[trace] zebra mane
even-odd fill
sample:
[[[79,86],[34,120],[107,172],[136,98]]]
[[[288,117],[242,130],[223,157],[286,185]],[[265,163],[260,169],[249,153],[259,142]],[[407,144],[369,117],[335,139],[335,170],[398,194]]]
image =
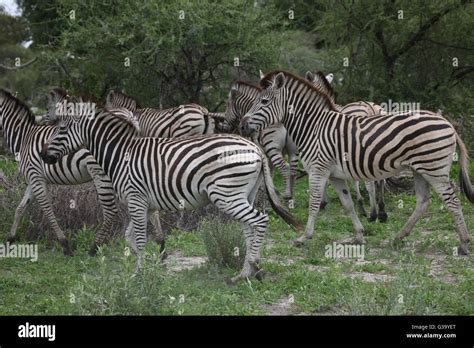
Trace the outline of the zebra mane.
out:
[[[112,89],[110,90],[109,90],[106,96],[106,103],[108,102],[112,95],[117,95],[127,99],[131,100],[135,103],[136,109],[141,109],[141,106],[135,98],[124,93],[123,92]]]
[[[317,71],[315,74],[316,78],[319,79],[324,86],[325,90],[321,91],[329,96],[333,101],[334,103],[336,95],[331,84],[328,82],[324,73],[320,71]]]
[[[260,91],[263,89],[260,86],[251,84],[251,83],[245,81],[239,80],[233,84],[233,86],[235,85],[239,86],[241,85],[252,89],[256,89]]]
[[[6,99],[11,100],[15,103],[15,107],[18,107],[22,109],[25,113],[29,122],[36,125],[35,118],[34,114],[33,113],[27,104],[22,101],[14,96],[8,91],[2,88],[0,88],[0,95],[4,94],[3,95]]]
[[[294,80],[312,90],[322,97],[328,107],[332,110],[337,110],[334,102],[331,98],[326,92],[322,91],[316,87],[310,82],[305,79],[290,72],[283,70],[275,70],[266,74],[260,81],[260,86],[264,89],[269,87],[273,84],[274,77],[280,73],[283,73],[287,79]],[[327,81],[324,76],[324,81],[328,82]],[[332,92],[332,86],[331,89]]]
[[[59,87],[56,87],[52,88],[51,92],[60,96],[61,97],[66,98],[68,97],[68,93],[66,89]]]

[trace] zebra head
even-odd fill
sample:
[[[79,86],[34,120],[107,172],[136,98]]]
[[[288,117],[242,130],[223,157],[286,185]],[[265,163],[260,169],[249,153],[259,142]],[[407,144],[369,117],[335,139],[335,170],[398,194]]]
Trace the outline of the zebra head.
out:
[[[60,119],[60,120],[55,131],[47,142],[43,146],[40,155],[44,162],[48,164],[54,164],[63,156],[80,148],[84,142],[84,136],[82,131],[81,133],[81,123],[87,118],[81,118],[65,117]]]
[[[113,109],[98,109],[92,118],[89,114],[78,114],[73,117],[62,117],[59,122],[55,131],[47,142],[43,146],[41,153],[41,157],[47,164],[54,164],[62,157],[67,154],[78,150],[83,147],[89,145],[90,137],[103,136],[100,134],[94,134],[92,130],[96,124],[99,127],[105,123],[111,124],[124,123],[130,126],[130,134],[133,136],[138,135],[140,130],[137,118],[131,111],[124,108],[117,108]]]
[[[133,112],[137,111],[140,107],[137,102],[134,98],[129,96],[124,93],[112,90],[110,90],[106,96],[106,100],[105,107],[110,108],[125,108]]]
[[[286,92],[285,83],[286,85],[286,78],[283,72],[280,72],[269,79],[265,78],[268,74],[262,79],[260,83],[263,87],[259,99],[257,99],[251,108],[241,120],[239,126],[240,133],[245,136],[250,136],[255,133],[259,132],[263,129],[269,126],[281,123],[286,114],[287,111],[292,112],[285,105],[285,100],[284,96]]]
[[[260,87],[242,81],[238,81],[233,84],[229,94],[228,100],[226,104],[225,119],[232,131],[237,130],[240,122],[243,117],[250,109],[255,102],[260,96],[261,91]]]
[[[47,110],[47,114],[43,116],[42,120],[48,123],[57,123],[60,117],[58,110],[64,102],[70,98],[66,89],[56,87],[52,89],[48,95]]]

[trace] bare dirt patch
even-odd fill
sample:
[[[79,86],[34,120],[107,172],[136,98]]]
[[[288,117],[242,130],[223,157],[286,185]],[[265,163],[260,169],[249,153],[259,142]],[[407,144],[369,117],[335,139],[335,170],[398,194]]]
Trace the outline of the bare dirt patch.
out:
[[[183,256],[178,252],[176,252],[168,255],[167,259],[163,262],[169,272],[179,272],[183,270],[189,270],[202,265],[207,261],[207,257],[195,256],[186,257],[188,256]]]
[[[292,315],[293,304],[291,300],[291,297],[287,297],[279,300],[277,303],[273,304],[265,304],[261,306],[265,309],[265,312],[267,315],[278,316]]]

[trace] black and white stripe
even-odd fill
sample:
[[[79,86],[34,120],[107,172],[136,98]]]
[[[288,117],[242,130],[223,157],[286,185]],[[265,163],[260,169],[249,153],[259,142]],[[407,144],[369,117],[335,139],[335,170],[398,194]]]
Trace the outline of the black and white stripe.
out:
[[[264,150],[274,167],[278,168],[283,178],[285,190],[283,195],[286,200],[293,200],[293,193],[294,183],[297,171],[298,157],[296,146],[289,136],[283,125],[276,125],[265,129],[260,132],[257,140],[262,146]],[[238,124],[243,116],[248,112],[254,103],[260,99],[261,88],[257,86],[241,81],[237,81],[232,85],[226,107],[226,121],[236,129],[238,128]],[[288,156],[288,165],[284,158],[286,153]]]
[[[287,72],[275,71],[266,75],[260,82],[264,87],[260,100],[241,121],[241,128],[244,134],[248,135],[274,124],[283,123],[297,145],[302,163],[309,174],[310,182],[310,203],[308,223],[304,235],[297,239],[295,243],[300,244],[312,237],[315,219],[319,209],[323,190],[328,180],[332,183],[344,206],[351,216],[356,232],[356,241],[363,242],[363,227],[355,213],[345,180],[380,180],[392,176],[405,169],[411,169],[414,175],[417,200],[416,208],[396,238],[401,239],[411,232],[414,225],[426,210],[429,202],[429,187],[432,186],[454,217],[460,240],[459,254],[468,254],[469,236],[459,201],[449,180],[449,173],[457,145],[459,149],[459,175],[462,191],[474,204],[474,188],[469,180],[467,150],[452,125],[440,115],[426,115],[415,112],[401,114],[367,117],[359,116],[347,117],[335,111],[334,105],[330,98],[313,86],[306,80]]]
[[[198,135],[213,134],[217,132],[220,128],[220,123],[223,119],[222,114],[209,112],[207,109],[197,104],[186,104],[171,108],[160,110],[152,108],[140,108],[135,99],[123,93],[111,91],[107,94],[105,106],[111,108],[123,107],[128,109],[134,113],[140,125],[140,136],[163,138],[173,138]]]
[[[370,116],[382,114],[386,114],[385,110],[379,105],[372,102],[362,101],[349,103],[343,106],[336,104],[335,100],[336,96],[332,88],[331,83],[334,77],[332,73],[325,76],[321,71],[315,73],[308,71],[305,77],[310,82],[319,90],[328,96],[334,104],[335,110],[349,117],[356,116]],[[365,211],[363,198],[361,194],[359,181],[354,181],[354,188],[356,192],[356,197],[359,211],[363,216],[368,217],[369,221],[374,221],[378,218],[382,222],[386,222],[388,217],[385,211],[384,192],[385,179],[380,181],[365,182],[366,187],[369,194],[370,204],[370,215]],[[325,206],[327,202],[327,193],[325,189],[321,207]]]
[[[176,211],[201,207],[211,202],[221,211],[241,222],[245,236],[247,248],[245,263],[241,274],[232,280],[257,274],[260,251],[268,221],[268,216],[257,211],[252,205],[260,184],[263,179],[270,199],[276,212],[292,225],[297,223],[281,206],[272,183],[267,160],[260,147],[237,135],[222,135],[200,136],[178,139],[139,138],[138,123],[130,119],[112,115],[105,110],[97,112],[93,119],[81,118],[76,121],[69,119],[62,123],[59,129],[49,141],[43,152],[43,159],[48,162],[53,162],[62,156],[83,146],[87,148],[112,180],[113,184],[120,199],[126,203],[133,223],[137,252],[143,251],[146,240],[146,222],[149,211],[159,210]]]
[[[18,160],[20,173],[25,176],[28,185],[21,201],[15,212],[15,218],[8,237],[9,241],[15,241],[17,228],[25,209],[34,196],[37,200],[61,244],[66,255],[72,254],[67,240],[57,221],[52,208],[52,204],[47,187],[48,184],[65,185],[75,185],[85,183],[93,180],[103,209],[103,225],[96,235],[95,241],[89,253],[94,254],[98,248],[104,241],[118,212],[115,203],[115,195],[111,181],[104,175],[101,168],[87,150],[81,149],[61,158],[57,163],[50,165],[43,162],[39,156],[43,145],[46,141],[58,128],[53,125],[36,125],[34,121],[35,117],[26,105],[4,90],[0,90],[0,116],[4,138],[8,146]],[[53,91],[51,97],[56,98],[56,91]]]

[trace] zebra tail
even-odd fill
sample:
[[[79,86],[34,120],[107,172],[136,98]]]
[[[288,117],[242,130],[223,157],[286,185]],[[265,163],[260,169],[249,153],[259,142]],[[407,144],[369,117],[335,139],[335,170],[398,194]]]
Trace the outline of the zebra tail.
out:
[[[296,228],[294,229],[300,230],[301,224],[287,211],[285,209],[282,205],[278,197],[275,187],[274,187],[270,169],[266,155],[263,152],[262,160],[263,158],[263,171],[265,186],[270,203],[274,211],[287,223]]]
[[[459,179],[461,190],[466,196],[470,202],[474,204],[474,188],[470,180],[469,173],[469,159],[467,150],[465,145],[459,136],[456,131],[456,138],[457,144],[460,150],[459,163]]]

